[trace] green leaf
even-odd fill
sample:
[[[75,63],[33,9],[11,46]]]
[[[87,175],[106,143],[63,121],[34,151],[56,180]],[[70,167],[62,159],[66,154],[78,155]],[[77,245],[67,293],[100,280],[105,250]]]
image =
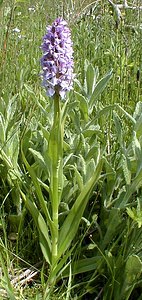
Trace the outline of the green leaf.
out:
[[[0,112],[0,139],[1,145],[4,145],[5,141],[5,129],[6,131],[5,125],[4,118],[2,114]]]
[[[142,272],[142,263],[140,259],[137,255],[131,255],[130,257],[129,255],[127,262],[126,261],[125,272],[125,277],[126,275],[125,279],[127,284],[130,285],[139,278]]]
[[[136,102],[136,105],[134,113],[133,112],[133,117],[136,121],[141,117],[142,113],[142,103],[140,100],[137,104]]]
[[[30,175],[32,180],[35,187],[36,193],[38,197],[40,204],[41,207],[46,217],[46,219],[49,225],[51,231],[52,233],[52,222],[47,206],[47,204],[44,199],[41,189],[40,184],[37,177],[36,177],[35,173],[33,169],[29,164],[26,159],[22,150],[21,148],[22,156],[23,160],[26,167]]]
[[[142,134],[142,102],[139,101],[136,105],[136,106],[133,116],[136,121],[136,123],[134,127],[134,131],[136,132],[137,137],[140,137]]]
[[[31,129],[28,129],[25,133],[22,139],[22,143],[23,151],[25,154],[26,155],[29,148],[30,143],[31,139],[31,134],[32,136]]]
[[[48,262],[50,266],[51,264],[51,254],[48,243],[47,242],[47,241],[40,231],[39,234],[39,243],[44,257],[47,263]]]
[[[62,156],[63,142],[61,128],[60,120],[58,118],[55,121],[51,130],[50,133],[48,148],[48,152],[50,164],[50,189],[51,193],[50,193],[52,205],[53,210],[54,208],[54,202],[55,198],[54,193],[54,181],[56,177],[56,181],[58,192],[58,203],[60,202],[63,188],[63,184],[64,180],[63,175],[63,171],[62,164],[63,166]]]
[[[116,233],[117,227],[118,229],[119,224],[121,224],[122,220],[121,216],[120,215],[120,209],[114,208],[112,208],[110,212],[109,217],[107,224],[107,229],[106,233],[103,238],[101,246],[101,248],[105,249],[106,246],[111,242],[113,237]]]
[[[112,75],[112,70],[102,78],[96,85],[93,93],[91,97],[89,102],[89,106],[93,106],[94,105],[94,101],[98,98],[105,88]]]
[[[15,169],[12,163],[10,158],[7,156],[3,150],[1,150],[0,153],[0,159],[5,163],[3,164],[7,167],[8,171],[8,175],[9,174],[11,179],[14,180],[19,179],[20,182],[21,180],[21,175],[18,169],[17,170],[17,166]]]
[[[91,147],[86,156],[86,161],[87,163],[93,158],[95,162],[97,161],[100,151],[100,145],[98,141],[97,143],[93,136],[92,135],[93,140],[94,138],[95,144],[94,142],[95,145]]]
[[[60,260],[53,271],[52,274],[53,278],[55,275],[58,279],[59,278],[61,274],[61,277],[64,272],[65,269],[66,271],[68,264],[68,262],[66,266],[65,264],[66,262],[68,258],[68,256],[69,258],[72,252],[75,248],[76,245],[74,245]]]
[[[49,138],[50,134],[48,130],[46,129],[48,128],[44,128],[40,122],[39,125],[42,131],[42,133],[47,142],[49,141]]]
[[[142,115],[140,115],[140,116],[136,121],[136,123],[134,127],[134,131],[136,132],[137,137],[140,137],[142,134]]]
[[[88,129],[84,129],[83,131],[83,135],[86,139],[86,137],[90,137],[97,133],[101,132],[100,129],[100,128],[99,124],[95,125],[91,125]]]
[[[27,198],[21,190],[21,195],[26,205],[26,206],[30,212],[32,216],[37,227],[39,233],[39,237],[41,248],[43,252],[43,254],[46,260],[50,265],[51,263],[51,244],[48,231],[49,230],[47,225],[46,225],[45,221],[43,217],[37,208],[34,202],[33,204],[32,202],[28,197],[27,195]]]
[[[8,139],[8,140],[6,144],[6,153],[7,155],[10,159],[12,163],[15,170],[19,169],[18,168],[18,164],[19,150],[19,128],[16,128],[13,132],[13,127],[12,130],[9,131],[7,139]]]
[[[138,227],[139,229],[142,225],[142,211],[137,209],[137,211],[133,206],[131,210],[131,208],[126,208],[127,212],[127,213],[131,219],[135,221],[136,223],[137,221]]]
[[[103,159],[100,159],[100,160],[95,170],[93,175],[89,181],[85,184],[81,192],[72,207],[61,228],[61,230],[59,236],[59,240],[58,259],[59,259],[64,252],[68,249],[72,241],[75,236],[79,226],[80,221],[82,217],[86,206],[89,199],[89,196],[94,186],[97,182],[99,179],[101,172],[103,164]]]
[[[115,104],[115,108],[119,109],[126,117],[128,119],[133,123],[134,126],[136,123],[135,119],[127,112],[118,104]]]
[[[110,164],[106,158],[105,156],[104,160],[107,177],[107,180],[109,184],[109,186],[111,181],[115,181],[116,177],[116,172],[112,166],[111,163]]]
[[[136,132],[134,130],[133,136],[132,147],[137,161],[138,160],[140,163],[139,168],[141,164],[142,151],[140,143],[136,136]]]
[[[41,180],[38,178],[37,177],[38,181],[43,188],[49,193],[49,186],[43,182],[41,181],[43,180]]]
[[[4,276],[5,277],[1,278],[1,284],[7,292],[8,296],[9,299],[12,300],[16,300],[16,299],[14,295],[14,291],[11,283],[10,280],[7,267],[5,266],[5,262],[3,258],[2,252],[1,251],[0,259],[1,265],[3,270]]]
[[[84,183],[88,182],[93,174],[95,169],[95,162],[93,158],[89,160],[86,165],[86,174],[84,174]]]
[[[94,122],[100,118],[102,116],[106,115],[112,111],[112,110],[116,108],[116,105],[109,105],[103,108],[98,111],[97,110],[96,116],[92,119],[94,120],[92,120],[86,124],[86,130],[88,127],[88,129],[93,125],[94,127]],[[98,126],[97,124],[96,126]]]
[[[126,183],[128,186],[131,182],[131,172],[128,167],[128,161],[126,160],[128,160],[122,153],[122,167]]]
[[[85,121],[87,122],[88,120],[88,104],[86,98],[84,96],[77,92],[75,92],[76,97],[79,103],[79,107],[83,115]]]
[[[127,189],[123,197],[122,201],[120,201],[119,202],[119,198],[116,202],[116,207],[119,207],[121,209],[125,207],[126,207],[127,204],[129,200],[132,195],[142,184],[142,170],[141,168],[138,174],[137,174],[133,180],[132,180],[130,185],[128,185]],[[120,199],[121,200],[121,196]]]
[[[77,169],[77,167],[76,166],[72,166],[73,170],[74,168],[75,174],[74,175],[77,182],[78,186],[80,190],[80,192],[83,188],[83,179],[81,175]]]
[[[74,275],[82,273],[89,272],[98,268],[98,267],[102,261],[102,256],[94,256],[96,257],[87,258],[80,260],[77,261],[72,263],[72,275]],[[68,268],[62,273],[62,277],[67,277],[69,273],[69,268]]]
[[[133,254],[134,255],[129,256],[126,262],[124,274],[123,279],[123,284],[121,288],[121,294],[118,299],[124,299],[129,300],[130,298],[130,296],[135,287],[136,284],[139,280],[139,278],[142,272],[142,263],[139,257],[138,256]]]
[[[33,155],[35,158],[35,160],[37,160],[41,166],[42,167],[45,169],[48,167],[46,165],[44,159],[40,152],[37,151],[31,148],[29,148],[29,150]]]
[[[49,230],[47,225],[42,215],[40,215],[42,214],[38,212],[38,208],[37,210],[38,214],[37,216],[37,220],[38,228],[45,238],[49,246],[49,250],[51,251],[51,244],[49,236],[48,231]]]
[[[133,209],[127,207],[126,209],[127,213],[131,219],[135,220],[136,212],[135,208],[131,208]]]
[[[87,95],[89,98],[92,94],[93,93],[96,82],[95,72],[94,68],[91,63],[89,63],[87,69],[85,76],[87,88]]]

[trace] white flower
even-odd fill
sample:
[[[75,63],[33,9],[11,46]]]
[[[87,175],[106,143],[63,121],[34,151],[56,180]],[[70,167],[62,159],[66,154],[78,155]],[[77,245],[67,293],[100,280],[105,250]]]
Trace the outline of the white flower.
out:
[[[16,33],[20,33],[20,29],[18,29],[17,27],[12,30],[12,31]]]
[[[34,7],[30,7],[28,8],[29,12],[35,12],[35,8]]]

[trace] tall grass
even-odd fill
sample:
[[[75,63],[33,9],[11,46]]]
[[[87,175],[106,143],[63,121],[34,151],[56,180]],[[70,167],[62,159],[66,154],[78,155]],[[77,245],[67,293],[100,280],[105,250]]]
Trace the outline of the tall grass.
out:
[[[142,50],[141,40],[142,36],[141,24],[142,14],[140,1],[129,1],[129,6],[137,7],[134,9],[120,8],[121,16],[120,21],[113,5],[109,2],[99,1],[6,1],[0,1],[0,43],[1,47],[0,58],[1,62],[0,73],[0,212],[1,219],[0,224],[0,268],[1,280],[0,289],[3,299],[7,297],[11,299],[48,299],[47,281],[50,275],[50,252],[47,247],[50,243],[51,233],[47,233],[49,222],[47,215],[47,208],[50,215],[52,207],[49,198],[50,173],[48,155],[48,147],[49,137],[53,122],[53,106],[51,101],[46,97],[39,78],[40,68],[39,62],[41,55],[40,44],[47,24],[51,23],[59,14],[68,21],[71,29],[74,48],[75,69],[76,77],[74,84],[74,91],[70,93],[68,103],[62,106],[63,118],[66,114],[63,148],[63,169],[64,183],[61,201],[59,207],[60,258],[58,262],[54,290],[50,295],[50,299],[101,299],[105,300],[136,299],[141,299],[142,280],[141,209],[142,202],[141,195],[141,186],[142,172],[141,168],[142,138],[141,130],[142,94],[141,82]],[[28,280],[16,275],[25,273],[25,268],[30,270]],[[32,277],[32,270],[33,265],[36,275]],[[40,215],[40,225],[36,220]],[[77,209],[78,213],[75,219]]]

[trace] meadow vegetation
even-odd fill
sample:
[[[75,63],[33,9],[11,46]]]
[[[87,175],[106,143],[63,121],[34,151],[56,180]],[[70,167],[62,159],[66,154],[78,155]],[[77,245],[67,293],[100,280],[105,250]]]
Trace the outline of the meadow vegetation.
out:
[[[116,1],[98,0],[94,1],[64,0],[41,0],[37,1],[27,0],[0,0],[0,154],[0,299],[36,299],[42,299],[125,300],[142,300],[142,134],[142,11],[141,0],[131,0],[123,7],[124,1]],[[51,261],[52,251],[52,204],[49,197],[51,177],[50,160],[55,162],[50,140],[54,116],[53,101],[47,97],[41,83],[40,73],[41,43],[47,25],[52,23],[57,16],[63,17],[68,23],[72,35],[74,54],[74,67],[75,77],[73,90],[69,92],[66,102],[61,102],[62,124],[64,128],[63,145],[63,157],[62,192],[61,199],[58,209],[59,233],[58,258],[54,266]]]

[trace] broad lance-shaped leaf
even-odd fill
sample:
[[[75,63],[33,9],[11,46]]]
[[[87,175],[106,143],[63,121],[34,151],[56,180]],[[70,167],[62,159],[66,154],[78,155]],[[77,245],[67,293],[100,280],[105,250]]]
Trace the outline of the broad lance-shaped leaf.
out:
[[[141,136],[142,130],[142,115],[140,115],[140,116],[136,121],[136,123],[134,127],[134,131],[135,131],[138,138]]]
[[[140,101],[136,103],[135,112],[134,110],[133,116],[136,121],[142,116],[142,102]]]
[[[95,72],[95,68],[91,65],[93,64],[89,64],[87,68],[86,74],[85,75],[85,79],[87,87],[87,96],[90,97],[92,95],[96,81]]]
[[[134,118],[126,111],[118,104],[114,104],[116,110],[116,107],[118,109],[125,115],[127,119],[131,120],[131,121],[133,124],[134,126],[136,123],[136,122]]]
[[[76,97],[78,101],[79,107],[83,115],[85,121],[88,122],[89,115],[88,114],[88,104],[86,98],[81,94],[77,92],[75,92]]]
[[[132,148],[134,152],[134,154],[137,160],[139,165],[138,164],[137,173],[140,167],[141,169],[141,162],[142,152],[141,145],[138,139],[137,138],[136,133],[134,130],[133,135]]]
[[[91,106],[93,105],[95,100],[97,99],[95,98],[98,98],[101,93],[102,93],[106,86],[112,75],[112,70],[102,78],[96,85],[94,89],[94,91],[90,99],[89,104]]]
[[[142,270],[142,263],[140,259],[137,255],[132,255],[128,257],[125,268],[125,280],[128,285],[133,284],[131,283],[135,282],[136,278],[140,277]]]
[[[102,256],[97,256],[80,260],[74,261],[76,262],[71,262],[72,271],[72,275],[74,275],[82,273],[89,272],[93,270],[96,270],[102,262],[103,259]],[[68,277],[69,275],[70,263],[69,261],[66,265],[65,263],[70,256],[74,249],[76,245],[74,245],[63,257],[60,261],[56,266],[52,273],[52,276],[56,276],[57,280],[59,280],[65,277]]]
[[[39,240],[41,248],[42,251],[45,259],[50,265],[51,263],[51,244],[48,232],[49,229],[47,224],[46,224],[44,219],[40,212],[39,211],[34,203],[28,199],[27,198],[21,190],[21,194],[24,201],[34,220],[36,225],[39,232]],[[53,226],[54,225],[50,224],[51,229],[51,233],[53,230]]]
[[[64,222],[60,232],[59,239],[58,258],[59,259],[64,252],[68,249],[72,241],[75,236],[79,226],[80,221],[82,217],[89,198],[90,193],[91,193],[94,186],[97,182],[99,179],[101,172],[103,164],[103,157],[98,163],[95,170],[93,175],[89,181],[85,184],[81,192],[77,198],[70,211]]]
[[[15,169],[10,158],[6,155],[4,151],[1,149],[0,152],[0,159],[3,161],[11,175],[14,179],[17,178],[20,182],[21,180],[21,175],[17,167],[16,169]]]
[[[107,226],[107,230],[103,237],[102,241],[101,242],[101,251],[105,249],[107,245],[111,242],[113,238],[116,234],[118,226],[121,224],[122,220],[120,213],[120,210],[117,208],[112,208],[109,214],[108,224]]]
[[[112,110],[116,110],[116,109],[118,110],[125,115],[125,117],[131,121],[134,126],[136,123],[135,119],[127,112],[118,104],[112,104],[114,105],[109,105],[105,107],[98,111],[97,112],[94,118],[89,122],[87,124],[85,128],[87,129],[88,128],[92,125],[94,125],[94,122],[102,116],[106,115],[112,111]]]
[[[22,157],[25,165],[30,175],[32,180],[35,187],[36,193],[38,197],[39,201],[40,204],[44,214],[45,214],[47,222],[48,222],[51,232],[52,232],[52,227],[53,227],[51,218],[48,210],[47,205],[44,199],[41,189],[40,185],[36,176],[33,169],[32,168],[27,161],[22,150],[21,149],[22,155]]]
[[[123,148],[123,135],[122,124],[121,119],[115,111],[113,111],[113,118],[115,126],[116,133],[117,135],[118,141],[121,147]]]
[[[117,201],[115,206],[121,208],[119,209],[125,208],[125,207],[127,204],[129,200],[132,195],[142,184],[142,169],[141,169],[138,174],[139,175],[136,175],[132,182],[127,188],[126,192],[121,203],[118,198],[118,201]]]
[[[51,264],[51,244],[48,232],[48,226],[47,226],[43,217],[37,208],[35,204],[29,198],[25,196],[25,195],[21,190],[21,195],[29,211],[33,218],[38,230],[39,234],[39,238],[40,244],[44,257],[49,264]]]
[[[99,119],[99,118],[103,116],[108,115],[108,113],[113,112],[111,111],[117,107],[114,105],[110,105],[105,107],[104,108],[98,111],[97,112],[95,116],[91,121],[86,124],[85,129],[86,130],[90,128],[92,126],[94,126],[95,121]]]
[[[131,182],[131,171],[129,170],[128,163],[128,158],[124,156],[126,155],[122,154],[122,167],[126,183],[128,186]]]
[[[72,263],[72,275],[88,272],[89,272],[98,268],[98,267],[102,262],[103,259],[102,256],[100,256],[96,255],[98,256],[83,259],[81,260],[77,260],[77,261]],[[68,277],[69,273],[69,267],[68,267],[63,271],[62,275],[62,279],[64,277]]]
[[[46,168],[47,168],[43,157],[40,152],[37,151],[31,148],[29,148],[29,150],[33,155],[36,161],[38,161],[39,165],[46,170]]]
[[[135,285],[140,279],[140,278],[142,271],[142,263],[140,259],[137,255],[133,254],[129,256],[126,262],[125,269],[123,277],[123,284],[121,288],[121,294],[119,295],[119,299],[124,299],[129,300],[133,289],[134,289]]]
[[[5,121],[2,113],[0,111],[0,134],[1,132],[0,137],[0,143],[4,144],[5,142],[6,130],[5,125]]]

